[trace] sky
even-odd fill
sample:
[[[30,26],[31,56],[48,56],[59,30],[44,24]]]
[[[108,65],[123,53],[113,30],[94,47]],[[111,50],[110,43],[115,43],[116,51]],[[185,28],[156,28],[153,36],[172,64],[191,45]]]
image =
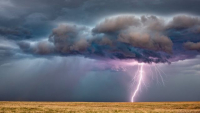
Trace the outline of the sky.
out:
[[[4,0],[0,0],[0,101],[72,101],[117,102],[130,102],[133,95],[137,88],[139,82],[141,82],[139,89],[134,97],[134,101],[139,102],[164,101],[200,101],[200,23],[199,0],[100,0]],[[143,64],[143,79],[139,81],[138,70]]]

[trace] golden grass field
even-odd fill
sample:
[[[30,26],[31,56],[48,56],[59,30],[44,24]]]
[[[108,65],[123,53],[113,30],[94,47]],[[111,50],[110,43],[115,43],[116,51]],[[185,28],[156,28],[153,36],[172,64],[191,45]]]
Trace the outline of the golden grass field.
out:
[[[111,103],[101,102],[0,102],[0,113],[9,113],[18,112],[23,113],[21,112],[28,113],[35,113],[35,112],[39,113],[46,112],[50,113],[56,112],[63,113],[61,112],[72,113],[122,113],[200,113],[200,102],[144,102],[128,103],[122,102],[124,103],[116,102]]]

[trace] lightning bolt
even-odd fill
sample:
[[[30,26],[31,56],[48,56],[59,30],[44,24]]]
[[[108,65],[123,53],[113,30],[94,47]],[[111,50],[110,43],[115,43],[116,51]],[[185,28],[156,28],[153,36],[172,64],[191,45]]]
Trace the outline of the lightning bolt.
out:
[[[142,63],[138,65],[140,65],[139,78],[139,80],[136,88],[132,96],[131,101],[132,102],[134,102],[134,99],[137,94],[139,89],[140,89],[143,78],[143,65],[145,64]]]
[[[129,73],[130,72],[128,71],[127,71],[129,74],[131,74],[133,77],[130,82],[131,82],[130,87],[132,90],[132,86],[136,84],[135,89],[133,92],[131,89],[131,95],[130,102],[135,102],[135,99],[138,94],[138,93],[142,86],[143,85],[147,87],[149,85],[147,84],[146,86],[147,81],[144,80],[147,80],[149,76],[145,76],[145,71],[151,71],[151,74],[150,74],[152,78],[152,80],[155,80],[154,77],[155,76],[158,83],[160,83],[159,81],[160,79],[163,84],[164,85],[165,85],[164,80],[162,76],[162,74],[166,75],[167,77],[166,73],[165,73],[158,67],[157,67],[154,63],[152,68],[152,64],[141,63],[136,61],[132,61],[124,62],[118,61],[120,62],[110,62],[110,63],[115,66],[112,69],[117,71],[122,70],[122,71],[126,71],[126,70],[127,66],[129,69],[129,65],[132,69],[132,66],[137,66],[137,72],[136,70],[134,75],[132,75],[132,71],[131,73]],[[150,67],[146,69],[145,69],[147,65],[148,66]],[[155,70],[151,69],[154,68]],[[105,65],[107,63],[106,61]],[[120,65],[120,66],[117,65],[121,64]]]

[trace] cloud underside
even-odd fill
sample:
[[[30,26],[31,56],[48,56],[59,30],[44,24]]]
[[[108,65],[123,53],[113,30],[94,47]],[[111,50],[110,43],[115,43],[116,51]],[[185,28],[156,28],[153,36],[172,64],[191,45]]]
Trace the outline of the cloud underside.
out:
[[[19,47],[21,52],[27,54],[32,54],[37,56],[41,56],[56,55],[63,56],[80,55],[91,58],[102,59],[131,59],[136,60],[140,62],[151,63],[163,63],[186,59],[195,57],[199,53],[200,47],[199,45],[200,41],[199,35],[200,31],[200,18],[196,16],[184,15],[177,15],[169,19],[153,15],[145,15],[141,16],[129,15],[119,15],[117,16],[107,17],[93,28],[86,26],[76,24],[68,23],[58,25],[58,27],[53,29],[52,32],[46,40],[31,42],[27,40],[15,41]],[[17,30],[13,31],[9,29],[5,29],[1,28],[0,32],[12,35],[19,34]],[[23,32],[27,35],[29,32]]]

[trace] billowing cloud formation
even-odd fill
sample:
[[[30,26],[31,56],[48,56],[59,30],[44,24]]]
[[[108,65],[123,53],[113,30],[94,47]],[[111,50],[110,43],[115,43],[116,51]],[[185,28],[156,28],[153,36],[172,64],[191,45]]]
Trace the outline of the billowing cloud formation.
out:
[[[117,31],[128,28],[130,26],[134,26],[136,27],[140,25],[140,21],[139,19],[134,17],[135,16],[117,16],[119,17],[111,18],[106,18],[104,21],[97,25],[96,26],[93,30],[93,32],[102,33],[116,32]]]
[[[186,41],[200,41],[200,38],[198,38],[198,29],[200,25],[200,21],[199,17],[197,17],[186,15],[179,15],[174,17],[170,20],[156,16],[148,16],[144,15],[140,17],[135,16],[131,15],[121,15],[108,18],[98,24],[92,29],[86,26],[77,25],[73,24],[60,24],[57,28],[53,29],[48,41],[37,42],[33,44],[29,44],[19,43],[22,50],[29,50],[29,53],[33,53],[42,55],[46,54],[46,55],[50,54],[66,56],[75,55],[82,55],[86,57],[94,58],[119,59],[133,59],[142,62],[150,63],[153,62],[157,63],[162,62],[162,63],[167,62],[175,61],[181,59],[181,60],[193,57],[197,54],[192,51],[188,54],[184,54],[186,50],[198,50],[199,48],[198,44]],[[187,37],[190,36],[190,38]]]
[[[185,48],[191,50],[195,50],[200,51],[200,42],[196,43],[190,42],[188,42],[184,44]]]
[[[50,41],[54,43],[55,47],[56,50],[61,53],[70,53],[72,51],[82,51],[86,50],[89,44],[86,40],[85,38],[88,37],[88,29],[85,27],[74,25],[67,24],[65,25],[61,25],[54,29],[53,30],[52,34],[49,39]]]
[[[178,16],[174,17],[172,21],[171,21],[167,27],[168,29],[172,28],[177,29],[184,29],[191,28],[195,26],[199,26],[200,24],[200,19],[198,17],[194,17],[183,15]]]

